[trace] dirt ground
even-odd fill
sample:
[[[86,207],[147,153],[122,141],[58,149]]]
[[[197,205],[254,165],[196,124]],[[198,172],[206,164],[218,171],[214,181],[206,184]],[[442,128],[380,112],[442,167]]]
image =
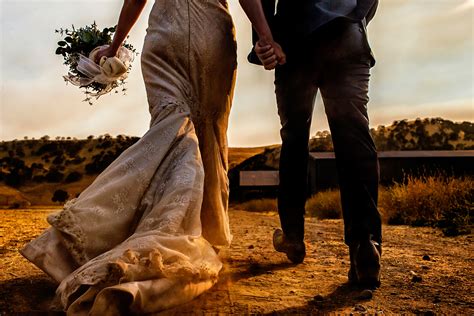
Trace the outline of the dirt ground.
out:
[[[342,240],[342,221],[308,219],[306,227],[307,255],[304,263],[299,265],[290,264],[284,255],[274,251],[271,242],[272,231],[278,226],[278,217],[273,213],[251,213],[231,209],[230,216],[234,239],[230,249],[223,249],[220,254],[225,264],[219,281],[212,289],[191,302],[160,314],[167,315],[196,314],[325,314],[329,313],[344,314],[453,314],[474,315],[474,283],[473,272],[474,262],[473,235],[446,238],[436,229],[399,226],[385,226],[382,262],[382,286],[374,292],[372,299],[362,298],[360,290],[347,286],[348,251]],[[18,254],[17,250],[47,227],[45,216],[52,210],[0,210],[0,315],[8,315],[21,313],[36,314],[46,313],[56,286],[53,281]]]

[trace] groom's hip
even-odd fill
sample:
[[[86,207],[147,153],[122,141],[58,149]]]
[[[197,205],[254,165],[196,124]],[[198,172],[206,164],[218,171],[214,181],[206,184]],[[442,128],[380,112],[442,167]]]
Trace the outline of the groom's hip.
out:
[[[343,18],[339,18],[330,22],[319,28],[310,34],[305,36],[291,33],[277,32],[276,38],[281,44],[287,56],[287,62],[290,64],[297,63],[318,64],[330,62],[342,62],[364,60],[368,60],[372,67],[375,63],[375,59],[370,46],[364,21],[358,22],[354,22]]]

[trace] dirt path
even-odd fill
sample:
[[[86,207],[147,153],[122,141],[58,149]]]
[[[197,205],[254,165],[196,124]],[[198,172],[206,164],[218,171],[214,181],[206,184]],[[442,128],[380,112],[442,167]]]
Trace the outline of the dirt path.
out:
[[[342,239],[342,222],[338,220],[317,221],[309,218],[306,226],[307,234],[308,254],[304,263],[296,266],[289,263],[284,255],[274,252],[271,243],[272,230],[278,225],[278,217],[274,214],[251,213],[235,210],[231,210],[231,219],[234,241],[231,247],[220,252],[226,264],[215,287],[192,302],[168,311],[163,315],[194,314],[299,314],[344,313],[393,314],[405,313],[426,314],[474,314],[474,280],[473,276],[474,258],[473,235],[450,238],[443,237],[439,231],[429,228],[415,228],[403,226],[384,226],[384,235],[382,287],[373,293],[373,299],[365,300],[358,298],[361,292],[346,285],[348,265],[348,253]],[[36,312],[47,311],[48,305],[54,294],[55,285],[50,279],[20,256],[17,251],[23,244],[41,232],[48,224],[43,220],[48,211],[33,211],[1,210],[0,215],[0,267],[0,315],[5,315],[24,312]],[[415,278],[418,282],[413,281],[414,273],[419,278]]]

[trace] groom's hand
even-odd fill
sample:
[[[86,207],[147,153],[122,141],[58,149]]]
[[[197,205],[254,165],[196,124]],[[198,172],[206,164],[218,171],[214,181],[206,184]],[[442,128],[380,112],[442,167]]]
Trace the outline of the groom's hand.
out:
[[[283,51],[280,45],[274,41],[268,42],[258,41],[255,46],[255,51],[258,57],[266,70],[271,70],[275,68],[278,64],[282,65],[286,63],[286,56]]]

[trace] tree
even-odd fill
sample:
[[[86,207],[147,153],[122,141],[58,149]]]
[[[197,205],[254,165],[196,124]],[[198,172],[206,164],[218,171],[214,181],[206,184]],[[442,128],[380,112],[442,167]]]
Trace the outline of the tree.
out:
[[[450,133],[449,136],[449,140],[452,141],[457,141],[459,138],[459,134],[456,132],[454,131]]]
[[[64,174],[59,171],[59,170],[55,168],[51,168],[47,174],[46,175],[46,181],[51,183],[63,181],[61,180],[64,178]]]
[[[53,202],[57,202],[64,203],[69,197],[69,195],[67,191],[60,189],[59,189],[54,192],[52,199]]]
[[[63,164],[64,160],[64,156],[63,155],[59,155],[57,156],[53,159],[52,163],[56,165],[60,165]]]
[[[72,171],[74,172],[69,173],[66,178],[65,181],[67,183],[75,182],[81,180],[82,178],[82,174],[76,171]]]

